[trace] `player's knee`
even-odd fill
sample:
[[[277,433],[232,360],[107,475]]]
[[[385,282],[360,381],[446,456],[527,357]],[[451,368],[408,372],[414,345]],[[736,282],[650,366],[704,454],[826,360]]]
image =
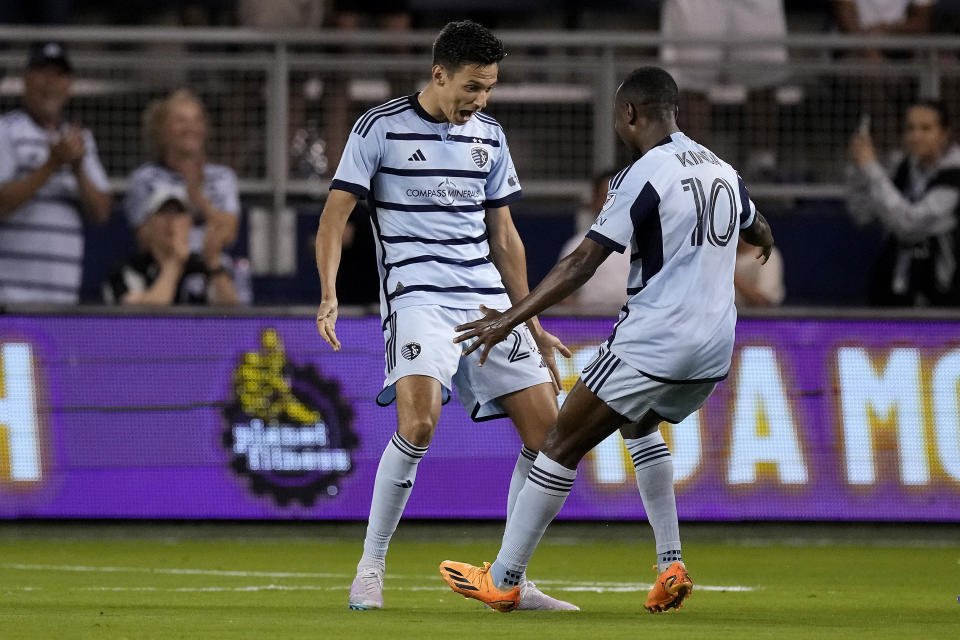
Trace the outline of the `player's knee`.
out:
[[[568,435],[566,436],[556,430],[551,430],[539,451],[552,460],[570,469],[576,469],[580,461],[586,454],[589,449],[585,449],[582,444]]]
[[[428,417],[403,420],[397,430],[399,434],[413,445],[422,447],[429,445],[437,425]]]

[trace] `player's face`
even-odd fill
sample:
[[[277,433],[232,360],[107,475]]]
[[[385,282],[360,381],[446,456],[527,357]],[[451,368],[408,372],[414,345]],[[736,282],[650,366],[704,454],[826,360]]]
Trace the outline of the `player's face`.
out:
[[[24,94],[23,99],[28,112],[39,116],[46,120],[55,121],[60,119],[63,109],[69,97],[72,82],[71,75],[55,65],[47,65],[27,70],[24,76]]]
[[[438,95],[441,109],[449,122],[456,125],[463,125],[478,111],[485,107],[498,78],[498,64],[484,65],[464,64],[452,73],[443,68],[442,75],[443,83],[438,86]]]
[[[206,122],[202,107],[191,100],[178,100],[171,104],[161,132],[164,147],[188,154],[198,154],[203,152],[206,138]]]
[[[936,110],[923,106],[913,106],[906,112],[905,133],[905,142],[908,153],[922,163],[928,163],[936,161],[943,153],[949,140],[949,133],[942,125],[939,115]]]

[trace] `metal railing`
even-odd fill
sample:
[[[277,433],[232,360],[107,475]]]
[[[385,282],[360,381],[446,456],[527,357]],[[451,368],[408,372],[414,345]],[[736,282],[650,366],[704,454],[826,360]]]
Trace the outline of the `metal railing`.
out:
[[[837,179],[844,161],[846,140],[861,111],[873,112],[882,137],[890,138],[904,103],[919,96],[942,97],[960,106],[960,36],[889,37],[824,34],[791,35],[782,40],[739,42],[665,39],[656,33],[584,31],[498,31],[510,54],[501,67],[501,81],[488,110],[504,124],[526,193],[533,198],[580,198],[592,173],[630,160],[618,144],[612,126],[612,99],[619,80],[634,66],[658,63],[661,45],[717,47],[719,59],[696,71],[717,71],[719,90],[707,98],[712,127],[704,142],[739,166],[750,159],[749,134],[760,125],[748,118],[751,95],[723,80],[730,67],[728,52],[748,47],[784,46],[789,57],[785,65],[751,64],[751,70],[778,73],[773,130],[778,170],[751,182],[755,198],[837,197],[843,190]],[[0,27],[0,39],[8,44],[0,54],[0,109],[7,110],[17,103],[26,48],[31,41],[50,38],[69,45],[78,76],[70,114],[93,129],[103,161],[115,185],[122,190],[127,174],[146,159],[141,142],[140,116],[149,100],[180,86],[189,86],[204,98],[212,119],[211,156],[237,170],[243,195],[279,211],[292,196],[322,198],[340,146],[356,116],[395,95],[414,91],[426,82],[433,31],[398,33],[367,31],[264,32],[245,29],[125,28],[40,28]],[[843,56],[871,49],[901,52],[894,58],[878,64]],[[682,73],[693,66],[673,65]]]

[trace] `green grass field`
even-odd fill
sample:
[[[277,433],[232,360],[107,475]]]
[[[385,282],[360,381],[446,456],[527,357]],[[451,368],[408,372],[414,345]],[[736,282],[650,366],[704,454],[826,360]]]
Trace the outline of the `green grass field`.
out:
[[[577,603],[583,611],[562,613],[534,612],[494,613],[447,590],[436,567],[445,558],[475,562],[494,559],[501,525],[488,523],[402,523],[389,557],[384,611],[348,612],[345,601],[360,550],[363,527],[355,524],[160,524],[4,523],[0,525],[0,637],[6,640],[95,638],[312,639],[366,638],[391,640],[465,637],[577,639],[640,638],[948,638],[960,638],[960,526],[776,525],[690,525],[683,527],[685,559],[695,582],[695,591],[682,610],[651,616],[641,606],[651,580],[652,542],[647,524],[557,524],[548,532],[529,573],[546,592]]]

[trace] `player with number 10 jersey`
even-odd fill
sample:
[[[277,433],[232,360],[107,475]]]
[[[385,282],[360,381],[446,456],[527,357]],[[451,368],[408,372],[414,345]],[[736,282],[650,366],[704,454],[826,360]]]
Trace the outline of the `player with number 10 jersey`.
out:
[[[682,133],[675,131],[612,179],[606,202],[587,237],[613,250],[631,252],[631,267],[627,284],[628,299],[608,343],[609,351],[652,380],[714,383],[726,376],[732,355],[736,314],[732,283],[736,251],[701,250],[706,247],[721,248],[738,242],[739,230],[752,225],[756,211],[742,179],[730,165]]]

